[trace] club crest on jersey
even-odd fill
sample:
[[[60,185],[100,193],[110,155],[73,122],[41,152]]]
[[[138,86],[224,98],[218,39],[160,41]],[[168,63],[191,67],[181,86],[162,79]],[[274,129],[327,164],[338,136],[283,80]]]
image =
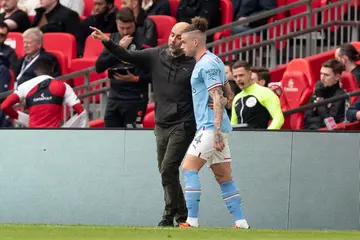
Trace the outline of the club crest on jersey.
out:
[[[135,44],[131,44],[129,47],[129,50],[133,51],[136,50],[136,45]]]
[[[251,108],[255,106],[257,102],[257,99],[254,97],[249,97],[246,101],[246,103],[245,103],[247,107]]]
[[[45,94],[43,93],[39,96],[41,97],[35,98],[34,97],[33,102],[43,101],[47,101],[52,100],[52,96],[47,97],[43,95]]]

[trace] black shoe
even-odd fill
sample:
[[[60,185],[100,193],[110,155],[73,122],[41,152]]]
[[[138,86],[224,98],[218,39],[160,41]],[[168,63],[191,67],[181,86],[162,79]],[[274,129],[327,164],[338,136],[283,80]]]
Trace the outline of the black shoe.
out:
[[[174,227],[174,223],[166,220],[161,220],[158,225],[158,227]]]

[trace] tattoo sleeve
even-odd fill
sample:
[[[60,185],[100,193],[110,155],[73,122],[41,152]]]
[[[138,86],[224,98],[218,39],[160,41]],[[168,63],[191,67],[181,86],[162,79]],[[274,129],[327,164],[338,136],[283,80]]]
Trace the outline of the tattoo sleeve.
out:
[[[214,127],[216,131],[220,131],[221,130],[222,122],[223,117],[224,107],[221,102],[221,100],[223,97],[223,92],[222,87],[216,87],[212,89],[209,92],[213,100],[214,110]]]
[[[231,109],[232,103],[235,96],[233,92],[229,83],[230,82],[227,82],[224,87],[224,94],[227,99],[228,99],[227,104],[225,107],[228,109]]]

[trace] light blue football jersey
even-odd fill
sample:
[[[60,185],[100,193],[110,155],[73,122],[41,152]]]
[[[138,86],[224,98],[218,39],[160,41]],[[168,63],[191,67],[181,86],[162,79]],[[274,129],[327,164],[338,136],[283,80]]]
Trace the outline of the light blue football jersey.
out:
[[[194,69],[192,73],[191,80],[192,91],[194,110],[197,127],[197,131],[202,130],[214,130],[214,111],[208,107],[208,102],[210,95],[209,90],[213,89],[214,87],[223,86],[226,82],[225,66],[219,57],[209,51],[207,51],[200,59],[196,64]],[[232,131],[230,120],[224,108],[223,112],[224,111],[222,123],[222,130],[220,131],[227,133]]]

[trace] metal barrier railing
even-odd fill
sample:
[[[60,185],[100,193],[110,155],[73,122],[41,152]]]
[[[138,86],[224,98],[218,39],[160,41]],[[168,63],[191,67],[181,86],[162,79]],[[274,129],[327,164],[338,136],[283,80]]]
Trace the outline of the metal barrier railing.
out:
[[[353,8],[350,6],[351,0],[344,0],[331,3],[321,7],[312,9],[312,1],[300,1],[265,13],[250,17],[246,20],[239,21],[214,29],[214,31],[225,31],[254,19],[261,19],[261,16],[268,16],[303,5],[307,7],[306,11],[271,23],[236,34],[224,37],[207,45],[215,53],[226,60],[239,59],[247,61],[253,65],[258,65],[273,68],[284,63],[288,63],[291,59],[306,57],[335,48],[338,45],[346,42],[357,41],[359,36],[358,12],[351,9],[357,9],[358,4],[355,0]],[[347,16],[345,20],[345,12]],[[337,25],[340,28],[336,29]]]

